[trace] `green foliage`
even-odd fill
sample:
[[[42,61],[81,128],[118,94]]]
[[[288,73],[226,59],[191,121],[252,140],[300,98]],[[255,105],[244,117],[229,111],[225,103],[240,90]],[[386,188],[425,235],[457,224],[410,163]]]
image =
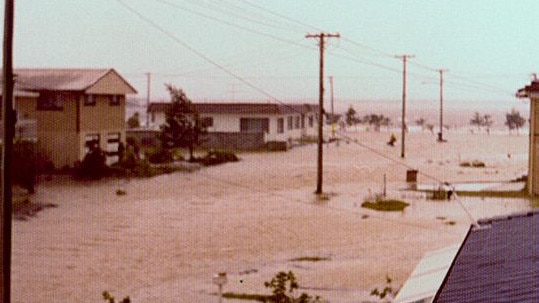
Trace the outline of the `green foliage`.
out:
[[[223,293],[223,298],[229,299],[242,300],[257,301],[262,302],[266,302],[270,300],[270,296],[266,295],[255,294],[235,293],[230,292],[227,292]]]
[[[37,178],[39,162],[45,163],[46,160],[41,159],[37,151],[37,146],[35,143],[26,141],[20,141],[15,143],[14,142],[12,157],[12,177],[13,183],[21,185],[24,188],[32,195],[35,191],[35,187]]]
[[[471,120],[470,121],[470,125],[476,125],[479,130],[482,125],[483,125],[484,121],[483,115],[482,117],[479,112],[475,112]]]
[[[189,150],[190,158],[193,158],[194,147],[200,145],[202,139],[202,135],[206,133],[206,128],[200,119],[198,113],[192,104],[191,100],[186,95],[184,91],[169,84],[165,85],[169,92],[171,99],[171,105],[166,113],[166,122],[161,127],[161,134],[160,138],[163,147],[187,147]]]
[[[235,162],[239,161],[239,159],[233,152],[227,151],[209,151],[205,157],[204,157],[200,160],[203,164],[207,166],[220,164],[228,162]]]
[[[114,297],[107,291],[105,291],[102,293],[103,299],[104,299],[106,303],[114,303],[116,302]],[[132,303],[128,295],[127,297],[126,297],[117,303]]]
[[[371,126],[373,126],[376,131],[380,131],[381,126],[385,126],[387,127],[391,125],[391,121],[389,117],[386,117],[382,114],[368,114],[370,115],[365,115],[362,120],[363,122],[368,124]]]
[[[388,298],[395,298],[399,290],[395,290],[392,285],[392,279],[388,276],[386,276],[386,286],[382,289],[380,289],[376,288],[371,291],[371,296],[376,296],[383,300],[387,297]],[[391,300],[387,301],[390,302],[390,301]]]
[[[472,161],[464,161],[459,164],[462,167],[469,167],[482,168],[486,167],[485,163],[479,160],[474,160]]]
[[[135,112],[127,121],[127,127],[131,129],[135,128],[139,128],[140,126],[140,114],[137,112]]]
[[[357,124],[359,121],[356,110],[351,106],[350,106],[345,115],[346,117],[346,123],[350,126]]]
[[[294,291],[298,289],[299,285],[293,272],[291,271],[286,272],[282,271],[274,276],[271,281],[264,283],[265,287],[272,289],[272,296],[269,297],[270,302],[279,303],[300,303],[319,302],[320,298],[318,296],[314,298],[307,294],[303,293],[297,298],[294,297]]]
[[[362,203],[362,207],[378,211],[404,211],[404,209],[410,204],[405,202],[397,200],[378,200],[374,202],[368,201]]]
[[[13,143],[12,158],[12,167],[11,171],[12,183],[21,186],[31,194],[35,193],[35,187],[37,180],[37,175],[42,172],[51,172],[54,168],[52,162],[40,152],[38,145],[34,142],[28,141],[18,141]],[[0,158],[2,153],[0,148]]]
[[[520,112],[514,108],[513,108],[510,113],[506,113],[506,120],[505,125],[509,127],[509,131],[516,130],[518,134],[519,130],[519,129],[523,127],[526,121],[526,119],[525,118],[521,116]]]
[[[95,180],[100,179],[106,176],[109,172],[108,168],[106,164],[106,156],[102,149],[98,147],[93,147],[85,156],[83,160],[78,167],[76,167],[75,173],[77,177],[82,178],[94,179]]]
[[[420,126],[420,127],[424,128],[427,122],[426,119],[425,119],[422,117],[420,118],[415,121],[416,125]]]
[[[154,164],[158,164],[169,163],[173,162],[173,153],[168,149],[161,148],[158,148],[154,149],[150,149],[146,151],[146,157],[150,163]]]

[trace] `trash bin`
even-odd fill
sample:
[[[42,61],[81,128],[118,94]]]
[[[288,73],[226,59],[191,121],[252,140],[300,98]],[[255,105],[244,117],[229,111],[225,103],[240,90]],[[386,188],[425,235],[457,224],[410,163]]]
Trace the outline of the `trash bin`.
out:
[[[407,170],[406,175],[406,182],[413,183],[417,182],[417,178],[418,170]]]

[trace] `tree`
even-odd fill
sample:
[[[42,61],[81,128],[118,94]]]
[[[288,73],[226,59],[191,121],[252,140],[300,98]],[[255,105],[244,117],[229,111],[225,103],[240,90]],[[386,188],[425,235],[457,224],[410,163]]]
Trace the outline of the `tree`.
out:
[[[363,117],[362,121],[372,126],[374,126],[375,131],[380,131],[381,126],[385,126],[387,127],[391,125],[391,121],[390,118],[383,116],[385,115],[379,114],[370,114]]]
[[[298,298],[294,298],[294,291],[298,289],[299,285],[293,272],[291,271],[286,272],[282,271],[275,275],[270,282],[265,282],[264,284],[266,288],[271,288],[273,294],[270,298],[270,302],[281,303],[300,303],[319,302],[320,297],[315,297],[313,302],[313,298],[309,295],[303,292]]]
[[[135,112],[127,121],[127,125],[129,129],[137,128],[140,127],[140,114],[137,112]]]
[[[421,127],[423,131],[423,129],[424,129],[427,122],[423,117],[420,118],[415,121],[415,124]]]
[[[487,133],[490,134],[490,127],[492,126],[493,122],[491,118],[491,115],[487,114],[483,116],[483,123],[482,125],[486,127]]]
[[[484,122],[484,117],[480,115],[480,113],[479,112],[475,112],[474,115],[470,121],[470,125],[476,125],[479,131]]]
[[[161,127],[161,134],[160,138],[164,148],[171,147],[187,147],[189,150],[190,160],[193,160],[194,147],[200,145],[202,137],[202,135],[206,133],[206,128],[201,121],[197,112],[192,103],[183,90],[167,84],[166,87],[170,94],[171,98],[171,105],[166,113],[166,122]]]
[[[346,123],[350,126],[351,126],[358,123],[358,118],[356,115],[357,113],[355,109],[351,106],[350,106],[345,115],[346,117]]]
[[[519,129],[523,127],[526,121],[526,119],[525,118],[521,116],[520,112],[514,108],[513,108],[510,113],[506,113],[506,118],[505,125],[508,126],[510,132],[516,128],[517,134],[519,133]]]

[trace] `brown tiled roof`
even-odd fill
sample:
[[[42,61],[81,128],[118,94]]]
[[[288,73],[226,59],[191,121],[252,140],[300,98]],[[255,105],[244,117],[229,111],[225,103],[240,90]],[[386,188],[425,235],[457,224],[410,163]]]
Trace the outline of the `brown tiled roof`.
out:
[[[297,113],[305,114],[306,113],[318,111],[318,105],[310,104],[284,104],[262,103],[192,103],[199,114],[264,114],[277,115]],[[160,103],[151,103],[148,109],[149,112],[165,112],[171,104],[166,102],[162,102]]]
[[[17,90],[36,91],[46,90],[69,91],[83,91],[89,88],[98,82],[103,77],[112,72],[118,74],[114,69],[73,69],[51,68],[22,68],[13,70],[16,77],[15,85]],[[137,91],[122,78],[130,89],[134,92]]]

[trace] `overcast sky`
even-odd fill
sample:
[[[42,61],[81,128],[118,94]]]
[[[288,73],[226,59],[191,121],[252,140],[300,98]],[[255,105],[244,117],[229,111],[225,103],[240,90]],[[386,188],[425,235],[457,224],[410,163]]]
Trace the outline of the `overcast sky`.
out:
[[[141,98],[146,98],[146,73],[152,73],[151,99],[166,99],[165,82],[183,88],[194,101],[214,100],[239,101],[295,100],[318,102],[318,40],[304,38],[307,33],[340,33],[341,39],[329,38],[326,45],[326,101],[330,88],[327,76],[334,76],[334,98],[352,104],[357,100],[400,100],[402,96],[402,62],[395,55],[414,54],[408,65],[408,101],[439,100],[438,69],[446,68],[444,96],[448,104],[464,101],[496,102],[510,106],[518,101],[512,96],[517,89],[530,82],[530,73],[539,72],[539,41],[537,31],[539,27],[539,1],[485,1],[463,0],[440,1],[334,0],[195,0],[16,0],[14,59],[16,67],[52,67],[115,68],[137,89]]]

